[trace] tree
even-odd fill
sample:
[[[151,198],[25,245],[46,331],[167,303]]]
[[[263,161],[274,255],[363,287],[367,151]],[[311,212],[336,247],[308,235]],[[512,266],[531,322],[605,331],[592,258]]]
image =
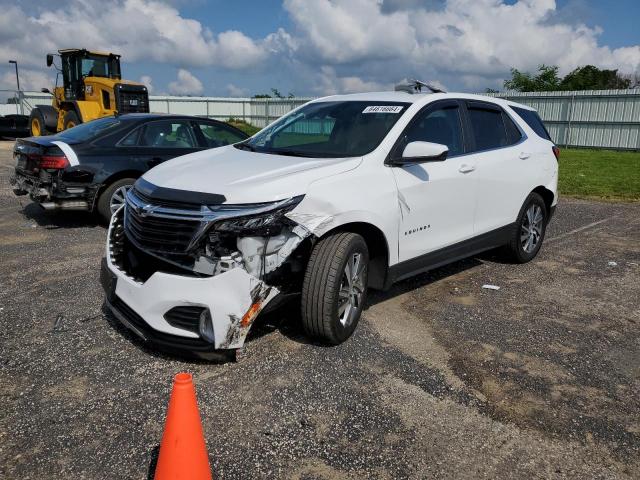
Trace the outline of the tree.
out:
[[[560,85],[562,90],[590,90],[613,89],[628,89],[632,81],[619,75],[617,70],[613,70],[599,69],[592,65],[587,65],[582,67],[577,68],[564,77]]]
[[[617,70],[600,69],[592,65],[588,65],[577,68],[561,79],[558,75],[558,66],[540,65],[536,75],[526,72],[521,72],[515,68],[511,68],[511,79],[504,81],[505,89],[524,92],[551,91],[621,89],[632,88],[635,82],[631,76],[620,75]]]
[[[511,79],[505,80],[504,87],[508,90],[514,90],[523,92],[546,91],[554,91],[559,89],[561,80],[558,76],[558,66],[548,66],[543,64],[538,67],[538,75],[533,75],[528,72],[521,72],[513,67],[511,70]]]

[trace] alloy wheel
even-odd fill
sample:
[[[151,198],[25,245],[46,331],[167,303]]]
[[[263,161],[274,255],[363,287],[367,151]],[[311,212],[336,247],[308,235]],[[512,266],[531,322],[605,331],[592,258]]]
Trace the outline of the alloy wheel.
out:
[[[132,185],[123,185],[114,191],[111,197],[110,202],[110,209],[112,216],[125,202],[126,196]]]
[[[529,206],[523,218],[521,225],[521,232],[520,239],[523,250],[528,254],[532,253],[538,246],[542,237],[544,215],[541,207],[534,203]]]
[[[366,270],[366,266],[361,253],[355,252],[349,258],[345,265],[341,280],[340,288],[338,296],[338,314],[341,324],[346,327],[350,325],[356,316],[361,305],[365,289],[364,281]]]

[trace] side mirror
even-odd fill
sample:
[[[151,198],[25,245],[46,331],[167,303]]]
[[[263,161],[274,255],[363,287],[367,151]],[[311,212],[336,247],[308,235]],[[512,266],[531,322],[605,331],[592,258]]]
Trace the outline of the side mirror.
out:
[[[47,88],[41,88],[41,92],[44,93],[52,94],[52,92]]]
[[[403,165],[415,163],[421,163],[435,161],[444,161],[447,157],[449,149],[446,145],[429,142],[415,141],[407,144],[404,149],[401,158],[394,161],[394,164],[399,165]]]
[[[46,57],[46,61],[47,67],[50,67],[53,63],[53,54],[47,54]]]

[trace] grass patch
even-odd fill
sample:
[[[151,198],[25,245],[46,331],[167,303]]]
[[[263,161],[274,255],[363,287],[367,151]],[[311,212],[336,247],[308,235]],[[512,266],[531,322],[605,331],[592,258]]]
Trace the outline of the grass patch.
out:
[[[261,130],[261,129],[252,125],[241,119],[233,118],[228,118],[227,123],[239,129],[248,135],[252,136],[256,133]]]
[[[615,200],[640,200],[640,152],[633,152],[606,150],[582,149],[575,149],[563,148],[561,152],[559,166],[559,194],[584,198],[593,198]]]

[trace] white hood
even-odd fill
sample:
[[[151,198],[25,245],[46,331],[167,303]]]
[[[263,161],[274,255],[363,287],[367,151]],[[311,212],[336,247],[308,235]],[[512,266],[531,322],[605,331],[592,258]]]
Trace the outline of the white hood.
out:
[[[144,174],[143,178],[156,186],[175,189],[220,194],[226,196],[226,203],[252,203],[274,201],[305,193],[309,184],[315,180],[347,171],[358,166],[363,158],[309,158],[258,153],[238,149],[231,146],[197,152],[167,161]]]

